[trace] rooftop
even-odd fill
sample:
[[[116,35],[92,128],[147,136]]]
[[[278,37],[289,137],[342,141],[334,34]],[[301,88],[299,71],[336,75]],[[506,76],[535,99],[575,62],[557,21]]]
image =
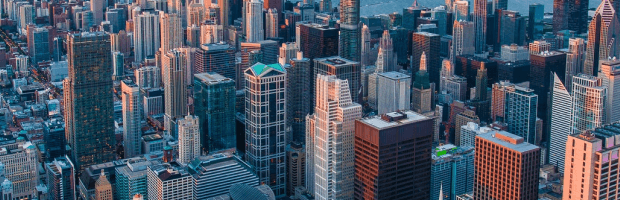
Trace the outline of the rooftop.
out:
[[[347,66],[360,63],[356,62],[343,58],[339,56],[334,56],[332,57],[322,58],[318,58],[314,59],[316,63],[317,62],[322,63],[330,65],[337,67],[342,66]]]
[[[382,76],[392,79],[403,79],[410,78],[410,76],[399,72],[393,71],[389,71],[391,72],[386,72],[379,74]]]
[[[492,142],[498,145],[520,152],[526,152],[534,150],[540,148],[537,146],[523,141],[524,138],[505,131],[500,131],[494,130],[489,132],[480,134],[476,136],[481,138]]]
[[[270,65],[264,64],[259,62],[255,64],[249,68],[254,74],[258,76],[263,75],[264,72],[268,72],[272,70],[270,69],[276,70],[280,72],[285,72],[284,68],[278,63],[274,64],[268,64]]]
[[[378,129],[384,129],[393,127],[404,124],[407,124],[419,121],[431,119],[427,117],[413,111],[407,110],[409,111],[393,112],[387,113],[382,116],[376,116],[360,119],[359,121],[374,127]]]
[[[204,83],[208,85],[212,85],[224,82],[229,82],[233,81],[234,82],[232,79],[228,78],[225,77],[217,73],[213,72],[208,72],[204,73],[194,74],[195,79],[197,79]]]

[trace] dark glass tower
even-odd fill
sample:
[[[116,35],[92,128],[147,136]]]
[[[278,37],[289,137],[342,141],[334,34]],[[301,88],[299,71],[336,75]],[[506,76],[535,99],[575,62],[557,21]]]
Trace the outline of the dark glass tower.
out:
[[[360,61],[361,49],[361,36],[360,13],[360,4],[359,0],[344,0],[340,2],[340,36],[339,55],[344,58],[354,61]]]
[[[82,33],[69,35],[67,45],[69,73],[63,84],[64,92],[66,133],[67,141],[71,148],[71,157],[79,174],[85,168],[91,165],[112,161],[116,158],[114,151],[116,141],[115,136],[113,114],[114,110],[113,99],[113,90],[110,36],[103,32],[86,32]]]
[[[288,140],[303,143],[305,143],[306,121],[306,115],[313,113],[313,106],[312,91],[314,91],[312,76],[313,71],[312,64],[308,58],[304,58],[301,52],[298,52],[296,58],[292,58],[286,68],[288,81],[287,88],[287,120],[292,129],[292,133]]]
[[[213,72],[194,74],[194,105],[195,115],[199,117],[200,124],[201,140],[201,151],[206,154],[217,151],[236,147],[235,122],[235,110],[236,94],[235,83],[232,79]]]
[[[553,33],[563,30],[571,30],[576,32],[576,34],[587,33],[588,13],[588,8],[589,0],[554,0],[553,15]]]

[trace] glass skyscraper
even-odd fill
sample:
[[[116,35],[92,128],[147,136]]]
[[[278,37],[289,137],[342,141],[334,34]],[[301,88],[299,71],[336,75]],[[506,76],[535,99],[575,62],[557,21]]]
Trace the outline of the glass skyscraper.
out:
[[[194,105],[195,115],[200,119],[201,137],[201,151],[206,154],[212,152],[236,147],[235,122],[235,103],[236,99],[235,92],[235,82],[230,78],[228,78],[214,72],[194,74]]]

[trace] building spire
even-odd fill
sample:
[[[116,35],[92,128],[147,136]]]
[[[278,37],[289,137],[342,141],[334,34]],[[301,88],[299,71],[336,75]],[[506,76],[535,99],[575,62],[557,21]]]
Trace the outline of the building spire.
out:
[[[418,0],[414,0],[413,5],[412,3],[412,7],[416,8],[420,6],[419,5],[417,1]]]
[[[421,56],[420,63],[420,69],[418,70],[423,71],[427,71],[427,64],[426,60],[427,58],[424,51],[423,52]]]
[[[440,190],[439,196],[438,200],[443,200],[443,184],[441,181]]]

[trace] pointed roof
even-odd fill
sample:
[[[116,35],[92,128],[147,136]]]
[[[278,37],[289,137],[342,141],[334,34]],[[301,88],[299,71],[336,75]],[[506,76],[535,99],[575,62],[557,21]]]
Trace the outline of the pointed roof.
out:
[[[414,3],[413,1],[412,7],[417,8],[415,7],[419,7],[419,5],[417,1],[418,0],[414,0]]]
[[[615,16],[615,12],[616,12],[612,3],[610,0],[603,0],[596,10],[595,12],[595,16],[598,15],[599,15],[603,18],[601,19],[606,23],[607,27]]]
[[[424,51],[423,51],[421,56],[420,63],[420,69],[418,70],[423,71],[427,71],[427,65],[426,60],[427,58]]]
[[[438,200],[443,200],[443,183],[441,183],[440,187],[440,191]]]
[[[286,72],[284,68],[279,63],[267,65],[259,62],[250,67],[246,70],[246,73],[250,73],[255,76],[263,76],[269,73],[270,72],[275,71],[280,73],[284,73]]]

